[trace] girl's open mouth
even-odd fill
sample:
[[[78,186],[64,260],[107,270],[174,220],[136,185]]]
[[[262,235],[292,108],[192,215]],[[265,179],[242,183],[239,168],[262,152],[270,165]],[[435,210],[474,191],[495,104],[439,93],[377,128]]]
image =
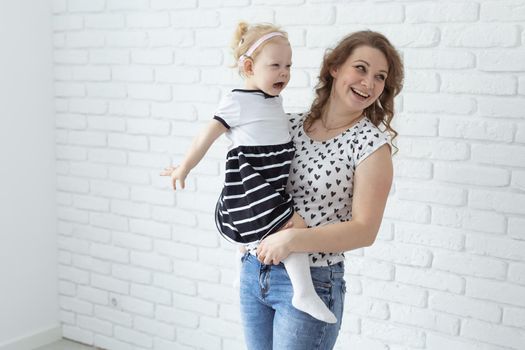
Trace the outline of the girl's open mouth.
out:
[[[283,82],[280,82],[273,84],[273,87],[277,89],[282,89],[284,87],[284,83]]]

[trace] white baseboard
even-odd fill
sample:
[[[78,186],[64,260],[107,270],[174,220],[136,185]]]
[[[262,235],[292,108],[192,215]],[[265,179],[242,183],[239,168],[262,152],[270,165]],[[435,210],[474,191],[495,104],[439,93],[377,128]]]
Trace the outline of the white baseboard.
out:
[[[49,344],[62,338],[62,333],[60,325],[56,325],[56,326],[36,332],[36,333],[11,340],[8,342],[0,344],[0,350],[33,350],[39,347]]]

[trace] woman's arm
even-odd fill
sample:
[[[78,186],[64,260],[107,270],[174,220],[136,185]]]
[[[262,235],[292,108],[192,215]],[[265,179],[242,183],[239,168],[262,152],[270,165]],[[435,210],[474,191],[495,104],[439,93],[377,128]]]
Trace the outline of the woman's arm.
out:
[[[176,190],[176,182],[180,181],[181,188],[185,188],[185,179],[189,172],[199,163],[215,140],[221,135],[228,130],[224,125],[217,120],[213,119],[208,123],[204,129],[200,131],[198,135],[193,139],[192,143],[183,160],[179,166],[166,168],[160,175],[163,176],[171,176],[174,190]]]
[[[265,263],[278,263],[292,252],[330,252],[335,253],[347,251],[363,247],[369,246],[375,241],[382,219],[393,177],[393,170],[390,149],[388,145],[384,145],[374,152],[357,167],[354,176],[354,192],[352,208],[352,220],[350,221],[309,228],[297,229],[293,228],[281,231],[267,237],[258,247],[258,258]]]

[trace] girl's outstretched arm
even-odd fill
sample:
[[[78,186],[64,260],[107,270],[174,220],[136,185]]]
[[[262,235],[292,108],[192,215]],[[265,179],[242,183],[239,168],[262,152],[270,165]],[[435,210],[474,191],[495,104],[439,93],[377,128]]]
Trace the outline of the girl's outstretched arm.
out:
[[[185,179],[189,172],[199,163],[215,140],[228,130],[224,125],[213,118],[199,133],[193,140],[189,149],[186,153],[183,160],[180,165],[174,167],[170,166],[164,169],[160,174],[162,176],[171,176],[172,180],[173,189],[176,190],[176,183],[179,182],[182,189],[185,187]]]

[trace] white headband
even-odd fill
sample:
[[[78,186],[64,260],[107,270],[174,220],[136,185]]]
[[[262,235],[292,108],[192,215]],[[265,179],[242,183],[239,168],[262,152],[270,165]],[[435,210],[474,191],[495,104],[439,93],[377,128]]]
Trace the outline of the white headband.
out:
[[[245,54],[241,55],[241,56],[238,61],[238,66],[242,65],[246,58],[250,57],[253,53],[261,44],[267,40],[276,36],[281,36],[285,37],[284,33],[278,32],[272,32],[265,35],[260,38],[253,44],[251,46],[247,51]]]

